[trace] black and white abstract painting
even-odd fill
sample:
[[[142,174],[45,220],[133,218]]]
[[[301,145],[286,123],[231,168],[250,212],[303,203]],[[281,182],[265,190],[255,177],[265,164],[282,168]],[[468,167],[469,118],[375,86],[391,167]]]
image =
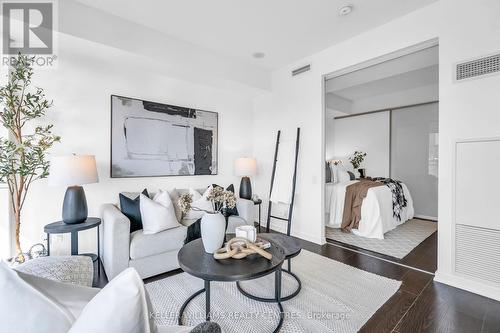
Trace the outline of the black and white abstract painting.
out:
[[[218,113],[206,111],[112,95],[111,100],[111,178],[163,176],[202,175],[217,175],[217,153]]]

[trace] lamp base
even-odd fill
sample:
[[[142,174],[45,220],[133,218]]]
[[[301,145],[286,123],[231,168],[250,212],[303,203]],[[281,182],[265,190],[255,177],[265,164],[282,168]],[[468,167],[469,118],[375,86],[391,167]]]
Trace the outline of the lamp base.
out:
[[[62,219],[64,223],[69,224],[75,224],[85,222],[88,216],[88,211],[86,198],[84,190],[82,186],[69,186],[66,191],[63,203],[62,214]]]
[[[240,198],[251,200],[252,198],[252,191],[250,179],[249,177],[242,177],[240,184],[239,195]]]

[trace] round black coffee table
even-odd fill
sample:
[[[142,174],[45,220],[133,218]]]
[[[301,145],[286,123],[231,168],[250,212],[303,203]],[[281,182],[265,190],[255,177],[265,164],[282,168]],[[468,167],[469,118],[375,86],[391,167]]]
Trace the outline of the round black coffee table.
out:
[[[272,242],[272,247],[267,250],[274,256],[270,261],[256,254],[251,255],[243,259],[230,259],[218,260],[214,259],[212,254],[205,253],[201,239],[197,239],[183,246],[178,254],[178,259],[181,269],[189,274],[204,280],[204,288],[196,292],[187,299],[181,307],[179,313],[178,324],[182,326],[182,320],[183,314],[188,304],[196,297],[205,291],[205,313],[206,321],[210,321],[210,282],[214,281],[231,282],[255,279],[275,272],[275,297],[274,302],[277,303],[280,313],[280,320],[274,332],[278,332],[283,324],[283,308],[281,304],[281,267],[285,258],[285,254],[282,248]]]
[[[291,259],[297,256],[301,251],[301,247],[299,241],[291,237],[284,234],[272,233],[260,233],[257,237],[267,240],[272,243],[283,249],[285,256],[285,260],[287,260],[287,269],[280,269],[295,279],[298,285],[296,290],[288,296],[281,297],[281,301],[286,301],[296,296],[300,291],[302,286],[301,281],[298,276],[291,271]],[[258,301],[265,302],[276,302],[275,298],[268,298],[260,297],[253,295],[249,293],[243,289],[239,282],[237,282],[237,287],[240,292],[247,297]]]

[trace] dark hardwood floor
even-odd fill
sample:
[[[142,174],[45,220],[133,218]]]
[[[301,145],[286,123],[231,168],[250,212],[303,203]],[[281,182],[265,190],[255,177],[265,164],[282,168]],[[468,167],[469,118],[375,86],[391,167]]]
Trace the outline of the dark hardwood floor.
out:
[[[365,249],[349,244],[330,239],[326,239],[329,243],[352,249],[370,255],[416,268],[432,273],[434,273],[437,269],[437,231],[436,231],[416,247],[407,255],[404,258],[400,259]]]
[[[366,271],[390,278],[402,281],[402,286],[374,315],[362,328],[360,332],[393,332],[397,333],[430,332],[448,332],[481,333],[500,332],[500,303],[484,297],[439,283],[433,281],[433,274],[426,273],[389,262],[331,244],[319,245],[299,239],[304,249],[344,263]],[[180,273],[180,269],[144,280],[146,283]],[[102,287],[107,283],[105,275],[101,269],[101,275],[96,285]],[[424,265],[425,251],[422,251],[420,259],[411,259]],[[428,245],[428,249],[432,249],[432,245]]]

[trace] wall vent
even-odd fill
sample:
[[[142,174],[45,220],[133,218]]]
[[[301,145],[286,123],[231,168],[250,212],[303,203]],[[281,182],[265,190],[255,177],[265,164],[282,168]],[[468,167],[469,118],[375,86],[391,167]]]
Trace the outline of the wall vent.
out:
[[[455,265],[455,271],[460,274],[487,281],[500,284],[500,231],[491,229],[469,226],[468,225],[456,224],[456,242]]]
[[[500,53],[495,55],[489,56],[457,64],[456,69],[456,80],[458,81],[485,75],[492,74],[500,72]]]
[[[309,64],[304,66],[303,66],[294,70],[292,70],[292,76],[295,76],[308,71],[311,69],[311,65]]]

